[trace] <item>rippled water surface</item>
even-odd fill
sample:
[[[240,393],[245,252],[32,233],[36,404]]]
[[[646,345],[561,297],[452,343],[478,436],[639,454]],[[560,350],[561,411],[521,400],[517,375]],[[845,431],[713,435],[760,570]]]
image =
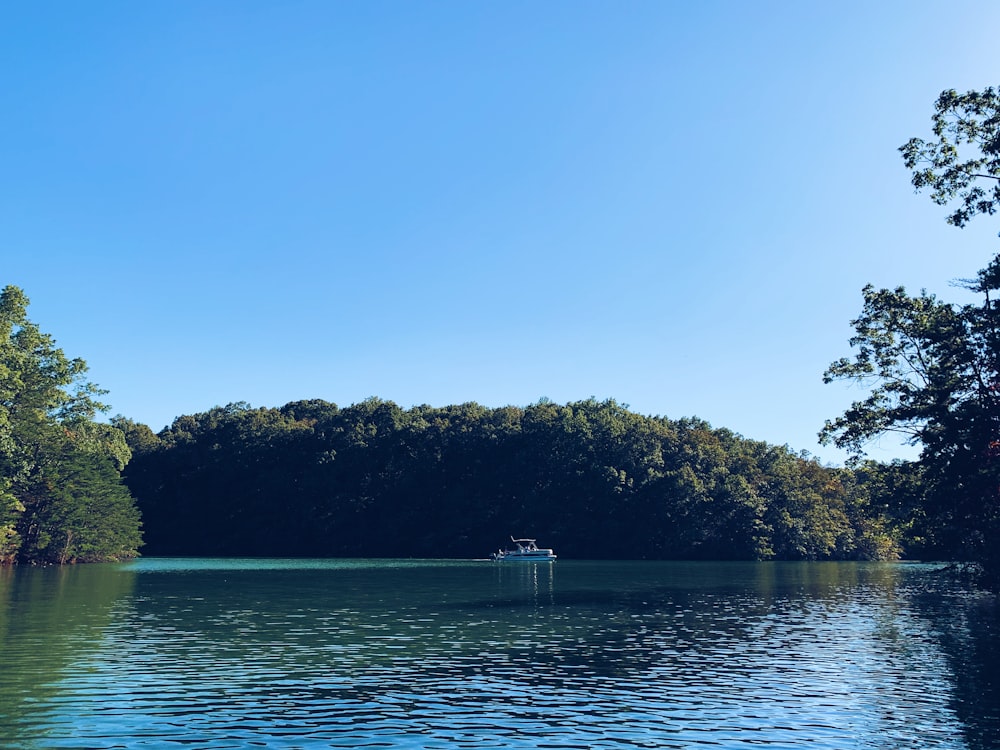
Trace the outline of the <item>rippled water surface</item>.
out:
[[[512,565],[451,561],[318,561],[145,559],[131,564],[0,571],[0,748],[326,748],[389,747],[434,748],[1000,748],[1000,666],[995,599],[963,592],[929,566],[878,564],[722,564],[573,562]]]

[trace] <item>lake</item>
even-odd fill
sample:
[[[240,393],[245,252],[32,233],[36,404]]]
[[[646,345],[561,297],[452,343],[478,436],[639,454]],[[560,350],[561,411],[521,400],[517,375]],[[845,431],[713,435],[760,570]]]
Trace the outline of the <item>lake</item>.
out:
[[[695,563],[559,561],[553,564],[495,564],[481,561],[141,559],[127,564],[0,570],[0,740],[2,748],[734,748],[1000,748],[1000,651],[996,599],[971,593],[930,565],[867,563]]]

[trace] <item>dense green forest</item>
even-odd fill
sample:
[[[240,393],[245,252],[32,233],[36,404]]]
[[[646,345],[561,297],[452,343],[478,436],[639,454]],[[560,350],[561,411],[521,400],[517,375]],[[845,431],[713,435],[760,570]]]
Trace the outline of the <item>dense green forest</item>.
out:
[[[158,435],[127,420],[117,420],[135,454],[124,475],[144,514],[148,554],[281,555],[483,557],[512,535],[536,535],[564,556],[595,558],[768,559],[891,558],[897,551],[885,508],[869,496],[872,485],[853,470],[827,468],[786,448],[749,440],[696,419],[673,420],[638,415],[612,400],[557,404],[544,400],[527,407],[486,408],[474,403],[438,408],[423,406],[405,410],[391,402],[373,398],[343,409],[323,401],[300,401],[275,409],[236,404],[180,418]]]

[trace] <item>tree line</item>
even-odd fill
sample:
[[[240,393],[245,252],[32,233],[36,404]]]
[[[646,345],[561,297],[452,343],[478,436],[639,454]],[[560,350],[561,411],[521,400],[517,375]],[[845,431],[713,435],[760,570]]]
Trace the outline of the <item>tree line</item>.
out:
[[[279,408],[255,408],[239,403],[179,418],[159,434],[127,420],[117,420],[134,454],[124,476],[143,510],[149,554],[483,557],[512,535],[536,536],[573,558],[740,559],[881,559],[895,556],[899,548],[884,508],[874,505],[866,484],[851,470],[826,467],[787,448],[749,440],[699,420],[641,416],[613,400],[589,400],[561,405],[545,400],[526,407],[487,408],[477,404],[403,409],[392,402],[374,398],[343,408],[321,400],[293,402]]]

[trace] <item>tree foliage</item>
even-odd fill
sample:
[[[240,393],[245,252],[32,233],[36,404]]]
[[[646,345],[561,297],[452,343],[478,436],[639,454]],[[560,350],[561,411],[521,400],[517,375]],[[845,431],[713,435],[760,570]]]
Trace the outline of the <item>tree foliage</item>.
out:
[[[785,448],[746,439],[697,419],[676,420],[638,415],[615,401],[588,400],[561,405],[545,400],[529,406],[492,409],[473,403],[441,407],[419,406],[404,410],[392,402],[375,398],[344,408],[322,401],[294,402],[275,410],[239,403],[180,418],[154,438],[134,424],[127,430],[135,456],[124,474],[143,511],[149,552],[160,554],[483,557],[512,535],[536,535],[568,557],[687,559],[829,559],[893,557],[899,549],[890,526],[870,516],[866,486],[844,469],[829,468]]]
[[[821,438],[862,455],[868,441],[888,432],[897,432],[921,447],[919,467],[921,479],[924,550],[937,555],[982,562],[992,571],[1000,530],[997,515],[1000,504],[1000,384],[997,365],[1000,309],[984,287],[982,303],[961,305],[944,303],[925,293],[911,297],[903,289],[877,290],[867,286],[863,314],[853,322],[856,334],[851,340],[856,356],[833,363],[824,377],[827,382],[840,379],[854,380],[868,388],[868,396],[824,427]]]
[[[855,403],[841,416],[827,423],[820,437],[859,455],[869,441],[887,432],[898,433],[911,443],[924,442],[947,421],[953,404],[971,394],[984,395],[978,386],[982,376],[971,349],[966,326],[968,313],[925,293],[912,297],[902,288],[878,290],[869,285],[863,289],[864,304],[862,314],[852,322],[856,334],[849,340],[856,353],[853,358],[842,358],[831,365],[823,376],[826,383],[844,379],[856,381],[871,390],[865,399]]]
[[[966,304],[946,303],[925,292],[912,296],[903,289],[865,288],[863,312],[854,322],[853,357],[836,360],[825,373],[824,381],[853,380],[868,388],[868,396],[825,425],[820,438],[861,455],[867,442],[892,431],[921,447],[920,460],[911,468],[893,467],[894,477],[919,477],[918,483],[902,482],[900,493],[913,506],[912,531],[925,553],[979,562],[992,585],[1000,584],[1000,306],[995,298],[1000,287],[1000,258],[999,254],[964,287],[978,295],[980,300]],[[933,118],[935,143],[915,138],[900,148],[916,189],[930,188],[932,201],[939,204],[958,203],[946,220],[961,228],[976,214],[994,215],[1000,203],[1000,93],[991,88],[961,95],[947,90],[938,98]]]
[[[957,198],[958,205],[948,217],[948,222],[962,228],[976,214],[995,214],[1000,204],[1000,90],[989,87],[981,91],[969,91],[962,95],[953,90],[943,91],[937,100],[932,121],[936,140],[928,141],[914,137],[900,148],[906,167],[913,170],[911,180],[916,190],[930,189],[932,201],[945,206]]]
[[[107,407],[97,400],[104,392],[86,379],[87,365],[82,359],[68,359],[52,338],[27,318],[28,299],[21,289],[8,285],[0,294],[0,562],[65,562],[122,558],[135,555],[140,542],[138,512],[118,473],[132,456],[122,432],[115,427],[95,422],[96,415]]]

